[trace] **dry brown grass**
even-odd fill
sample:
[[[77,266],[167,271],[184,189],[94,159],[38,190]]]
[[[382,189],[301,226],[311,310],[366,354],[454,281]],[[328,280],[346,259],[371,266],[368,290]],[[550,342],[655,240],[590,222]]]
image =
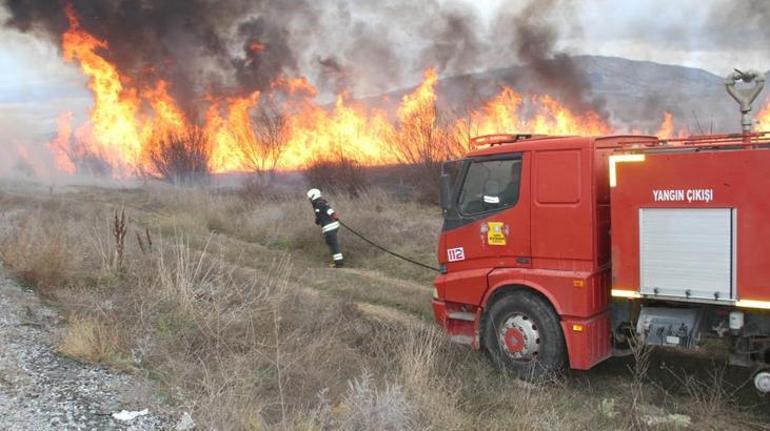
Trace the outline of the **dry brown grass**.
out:
[[[0,244],[0,256],[6,267],[10,268],[24,283],[37,287],[44,291],[57,287],[66,282],[68,278],[75,269],[75,261],[77,257],[72,255],[72,246],[74,237],[66,230],[68,226],[57,223],[54,217],[48,214],[51,209],[38,209],[18,220],[18,227],[3,238]]]
[[[383,256],[342,233],[343,246],[357,268],[337,272],[321,268],[327,254],[303,193],[243,200],[235,194],[216,194],[198,190],[159,189],[139,192],[87,191],[72,195],[28,197],[7,204],[17,214],[8,220],[9,229],[0,229],[0,254],[8,270],[47,291],[52,301],[71,317],[59,351],[76,358],[142,370],[160,382],[169,399],[193,411],[196,420],[203,429],[566,429],[614,429],[645,426],[643,421],[628,423],[628,407],[636,398],[666,411],[691,414],[694,426],[705,424],[697,415],[705,409],[733,413],[727,395],[668,395],[641,378],[632,397],[628,376],[557,378],[546,384],[523,383],[492,368],[482,354],[449,344],[443,335],[429,324],[413,323],[430,317],[430,290],[414,280],[427,285],[433,274],[426,274]],[[332,203],[345,220],[402,253],[431,262],[440,215],[435,208],[399,201],[375,189],[355,198],[329,196]],[[125,241],[123,271],[116,271],[112,261],[115,245],[111,230],[115,207],[126,206],[126,235],[152,239],[152,249],[135,241]],[[375,304],[393,311],[391,320],[365,314],[356,303]],[[399,313],[409,313],[411,325],[398,322]],[[710,415],[708,426],[726,423]]]
[[[120,336],[116,326],[106,321],[85,317],[75,316],[69,320],[66,331],[59,344],[57,350],[64,355],[77,359],[90,362],[115,362],[120,349]]]

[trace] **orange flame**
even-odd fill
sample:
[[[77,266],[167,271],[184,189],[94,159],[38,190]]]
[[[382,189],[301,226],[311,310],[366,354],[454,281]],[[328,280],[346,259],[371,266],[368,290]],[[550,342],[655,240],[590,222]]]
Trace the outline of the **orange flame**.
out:
[[[368,112],[363,107],[346,101],[347,95],[338,96],[331,112],[324,109],[307,100],[294,107],[286,119],[286,124],[288,140],[279,166],[290,169],[305,167],[316,160],[324,160],[335,159],[343,155],[347,158],[366,164],[382,164],[392,161],[392,156],[388,150],[386,139],[392,127],[383,112],[375,111]]]
[[[400,144],[392,140],[411,140],[410,131],[427,123],[431,125],[435,123],[435,87],[438,77],[433,69],[427,69],[422,83],[411,93],[404,96],[397,112],[399,125],[392,123],[384,111],[373,109],[368,110],[361,105],[349,102],[346,94],[339,95],[331,112],[321,108],[307,98],[298,105],[288,106],[287,129],[287,145],[279,166],[283,168],[293,169],[306,167],[316,160],[333,159],[341,155],[365,165],[398,163],[398,157],[393,148]]]
[[[435,69],[429,68],[425,72],[423,81],[413,93],[405,95],[402,99],[402,102],[398,109],[398,117],[401,122],[408,122],[415,117],[422,113],[426,108],[430,109],[435,107],[436,99],[435,87],[437,82],[437,75]]]
[[[64,33],[62,42],[65,61],[77,60],[84,74],[89,77],[89,85],[94,95],[94,105],[91,111],[90,125],[77,131],[78,138],[94,153],[114,167],[129,171],[140,162],[141,147],[140,134],[136,119],[140,103],[138,96],[133,89],[123,87],[127,80],[121,76],[116,67],[95,52],[100,49],[107,49],[107,43],[99,40],[81,29],[72,7],[69,3],[65,9],[70,28]]]
[[[687,137],[690,133],[687,127],[681,127],[677,128],[672,114],[668,112],[664,112],[664,117],[662,122],[659,128],[655,134],[655,136],[666,139],[677,138],[682,138]]]
[[[244,161],[244,146],[256,146],[256,138],[252,129],[249,114],[249,110],[256,105],[259,99],[260,93],[255,91],[251,96],[227,100],[227,117],[221,117],[221,107],[219,103],[213,103],[206,115],[205,133],[213,144],[210,162],[211,169],[215,172],[240,171],[248,169]]]
[[[584,114],[576,114],[548,95],[525,97],[509,87],[503,87],[500,93],[479,110],[472,112],[468,121],[458,120],[457,128],[464,129],[468,135],[483,135],[499,133],[530,133],[556,135],[604,135],[611,132],[611,128],[595,112],[588,112]],[[524,115],[524,108],[534,111],[533,115]]]
[[[291,95],[305,96],[306,97],[313,98],[317,96],[317,89],[304,77],[296,77],[294,78],[290,77],[280,76],[275,79],[271,85],[272,90],[282,90]]]
[[[762,108],[756,117],[755,128],[753,128],[757,131],[770,131],[770,103]]]
[[[657,136],[661,138],[668,138],[672,137],[674,131],[673,118],[672,114],[668,112],[664,112],[664,119],[659,129],[655,134]]]
[[[58,130],[56,138],[48,144],[54,156],[54,162],[56,167],[61,171],[68,174],[76,174],[76,167],[68,153],[70,149],[70,140],[72,136],[72,126],[73,116],[71,112],[64,112],[58,116],[57,120]]]

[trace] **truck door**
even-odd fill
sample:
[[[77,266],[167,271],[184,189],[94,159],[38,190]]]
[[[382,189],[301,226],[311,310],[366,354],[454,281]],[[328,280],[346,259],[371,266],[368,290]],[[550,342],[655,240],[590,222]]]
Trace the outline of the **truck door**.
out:
[[[446,216],[444,230],[447,251],[462,249],[462,261],[453,262],[449,255],[449,269],[477,268],[476,269],[512,266],[528,266],[530,255],[530,239],[529,178],[528,153],[510,153],[506,154],[468,159],[463,167],[452,213]]]

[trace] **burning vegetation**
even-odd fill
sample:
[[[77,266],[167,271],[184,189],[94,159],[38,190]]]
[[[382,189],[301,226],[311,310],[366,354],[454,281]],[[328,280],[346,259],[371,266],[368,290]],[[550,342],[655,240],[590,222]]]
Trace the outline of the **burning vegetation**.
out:
[[[213,88],[193,103],[173,96],[184,83],[146,77],[133,71],[129,74],[113,60],[111,42],[98,38],[82,25],[78,11],[69,3],[65,8],[66,28],[60,39],[64,60],[77,64],[87,79],[94,101],[87,120],[77,125],[71,112],[64,112],[60,115],[57,137],[50,142],[58,170],[71,174],[76,172],[124,177],[140,175],[185,182],[203,178],[208,174],[240,171],[259,172],[265,180],[273,170],[305,169],[315,164],[347,164],[354,166],[405,164],[417,166],[416,172],[436,173],[440,162],[465,151],[469,137],[486,134],[527,132],[545,134],[569,134],[592,135],[611,133],[613,129],[595,107],[573,92],[567,95],[579,110],[568,107],[552,96],[522,94],[506,86],[479,108],[466,113],[439,112],[438,71],[433,68],[425,69],[422,83],[402,98],[398,107],[392,110],[364,105],[351,99],[347,91],[342,89],[331,106],[317,103],[318,91],[306,78],[279,73],[260,89],[240,94]],[[254,36],[244,44],[245,63],[259,63],[274,45]],[[544,26],[532,25],[517,39],[539,44],[549,53],[554,37]],[[522,47],[526,61],[550,77],[556,66],[568,67],[565,58],[544,60]],[[669,114],[660,131],[668,135],[675,134]],[[241,27],[241,33],[252,35],[246,27]]]
[[[496,133],[530,133],[556,135],[655,134],[661,137],[683,137],[691,132],[669,112],[661,113],[661,126],[640,130],[612,125],[602,99],[590,95],[591,79],[576,66],[569,55],[555,49],[559,34],[545,17],[548,8],[569,7],[562,1],[532,2],[517,11],[504,11],[493,20],[492,30],[510,47],[519,63],[537,77],[547,91],[535,94],[518,91],[516,77],[497,87],[496,93],[482,91],[461,113],[443,103],[440,76],[459,72],[458,63],[473,63],[487,47],[474,30],[471,12],[438,8],[435,27],[423,27],[434,43],[420,53],[425,60],[422,83],[396,101],[372,97],[365,103],[355,99],[356,81],[387,72],[397,74],[392,47],[385,47],[369,34],[358,34],[355,46],[378,56],[367,61],[383,66],[377,74],[354,69],[349,53],[315,57],[317,87],[300,72],[299,53],[292,51],[289,24],[323,15],[316,5],[298,0],[284,11],[259,2],[257,15],[243,2],[234,1],[216,15],[213,2],[197,0],[188,6],[175,1],[159,6],[130,1],[93,4],[76,0],[66,3],[63,10],[43,6],[38,0],[24,0],[7,4],[11,16],[6,25],[28,32],[43,33],[60,44],[63,59],[80,67],[94,100],[86,119],[79,122],[71,111],[59,114],[57,135],[48,144],[58,172],[124,177],[141,176],[159,178],[173,182],[196,182],[211,173],[256,172],[260,183],[268,181],[275,170],[305,170],[314,165],[360,167],[399,164],[408,165],[416,177],[435,180],[440,162],[464,153],[471,137]],[[767,108],[758,115],[759,127],[768,128],[770,113]],[[184,7],[186,24],[179,23],[171,12]],[[321,102],[333,92],[337,95],[331,103]],[[204,64],[202,56],[217,67]]]

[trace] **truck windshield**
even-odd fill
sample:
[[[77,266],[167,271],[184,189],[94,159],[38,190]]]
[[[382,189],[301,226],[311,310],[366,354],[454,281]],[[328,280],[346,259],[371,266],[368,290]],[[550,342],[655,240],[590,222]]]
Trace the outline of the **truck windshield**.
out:
[[[521,159],[506,159],[503,160],[475,161],[469,167],[458,200],[459,208],[462,213],[471,215],[515,205],[518,200],[521,175]]]

